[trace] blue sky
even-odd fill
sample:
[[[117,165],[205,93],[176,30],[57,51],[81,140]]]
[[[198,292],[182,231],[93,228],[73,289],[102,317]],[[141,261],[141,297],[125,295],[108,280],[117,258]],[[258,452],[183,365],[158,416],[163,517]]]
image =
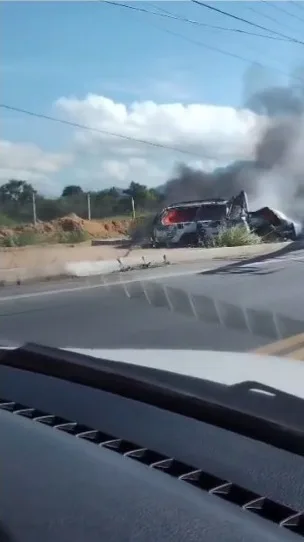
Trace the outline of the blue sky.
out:
[[[279,70],[287,73],[304,64],[304,46],[193,26],[184,22],[163,19],[98,2],[0,2],[0,52],[1,102],[18,107],[48,114],[55,114],[53,104],[61,96],[83,98],[89,93],[104,95],[124,104],[150,99],[158,103],[176,102],[189,103],[198,102],[239,107],[243,104],[246,92],[266,82],[284,84],[288,80]],[[59,147],[67,145],[71,134],[71,129],[41,120],[1,111],[1,138],[17,142],[31,141],[40,145],[46,150],[57,151]],[[304,10],[286,2],[286,9],[294,16],[284,14],[261,2],[225,2],[215,2],[216,7],[300,39],[304,36]],[[259,30],[202,8],[190,2],[156,2],[130,2],[134,6],[153,10],[153,5],[197,21],[255,32]],[[247,62],[205,48],[203,44],[249,58]],[[254,62],[263,64],[264,68],[257,67]],[[171,31],[179,35],[172,35],[165,31]],[[279,6],[285,5],[279,2],[273,4]]]

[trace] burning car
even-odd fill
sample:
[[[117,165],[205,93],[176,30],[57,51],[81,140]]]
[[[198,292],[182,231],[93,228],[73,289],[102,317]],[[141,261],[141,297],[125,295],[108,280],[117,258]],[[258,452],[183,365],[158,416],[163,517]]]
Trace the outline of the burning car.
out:
[[[242,191],[237,195],[229,199],[218,198],[207,200],[200,200],[176,203],[166,207],[154,218],[151,237],[153,246],[209,246],[209,241],[217,235],[221,228],[229,228],[238,225],[242,226],[248,230],[253,231],[266,240],[281,239],[294,239],[302,233],[302,225],[288,218],[282,213],[268,207],[264,207],[256,211],[250,212],[246,192]]]
[[[247,195],[242,191],[238,196],[228,199],[217,198],[208,200],[201,200],[186,202],[181,202],[167,207],[155,217],[153,224],[152,235],[152,241],[155,246],[169,245],[180,246],[194,246],[207,244],[208,239],[217,235],[220,229],[224,227],[231,227],[239,224],[249,228],[247,221],[248,209]]]
[[[152,237],[152,241],[155,247],[173,245],[189,245],[196,244],[196,215],[203,202],[201,201],[191,201],[189,202],[182,202],[168,206],[159,213],[155,218],[153,222]]]

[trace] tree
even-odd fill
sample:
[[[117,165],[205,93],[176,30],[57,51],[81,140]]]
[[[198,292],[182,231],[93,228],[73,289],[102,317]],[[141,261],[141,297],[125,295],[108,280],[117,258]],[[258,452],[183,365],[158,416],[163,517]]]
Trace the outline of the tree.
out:
[[[61,197],[69,197],[82,195],[84,193],[81,187],[77,185],[68,185],[63,189]]]
[[[144,206],[146,200],[148,195],[147,187],[138,183],[132,181],[130,184],[128,189],[124,190],[124,193],[129,196],[133,198],[135,205],[140,206]]]
[[[27,203],[32,200],[33,194],[38,193],[34,189],[31,184],[25,181],[12,179],[5,184],[0,187],[0,199],[2,203],[10,203],[23,204]]]
[[[33,193],[36,197],[36,203],[37,215],[40,220],[51,220],[74,212],[81,217],[87,217],[88,206],[85,190],[78,185],[68,185],[64,188],[60,197],[52,198],[38,194],[31,184],[22,180],[12,179],[0,187],[0,210],[2,214],[19,223],[27,223],[33,220]],[[130,217],[132,210],[131,197],[134,201],[137,213],[146,212],[154,212],[159,208],[161,195],[157,190],[148,188],[138,183],[132,182],[126,190],[116,187],[90,192],[91,207],[92,217],[97,218],[116,217],[124,215]]]
[[[118,199],[120,196],[120,194],[116,187],[112,187],[109,189],[107,189],[100,192],[106,194],[114,199]]]

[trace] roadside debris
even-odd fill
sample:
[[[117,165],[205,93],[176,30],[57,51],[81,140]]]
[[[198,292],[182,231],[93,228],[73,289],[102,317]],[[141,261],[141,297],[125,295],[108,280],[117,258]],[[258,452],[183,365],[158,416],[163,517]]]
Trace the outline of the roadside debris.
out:
[[[118,257],[117,261],[119,265],[119,272],[135,271],[136,270],[150,269],[157,268],[165,266],[170,265],[170,263],[167,258],[166,255],[163,255],[163,261],[161,262],[155,262],[149,261],[147,262],[144,256],[141,257],[142,263],[137,264],[133,265],[125,265],[120,257],[119,259]]]

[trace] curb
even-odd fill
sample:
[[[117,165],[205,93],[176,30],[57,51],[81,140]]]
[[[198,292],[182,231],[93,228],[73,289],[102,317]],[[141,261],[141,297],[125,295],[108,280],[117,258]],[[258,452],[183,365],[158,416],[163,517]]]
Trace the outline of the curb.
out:
[[[243,261],[270,256],[279,251],[286,250],[291,243],[278,243],[242,246],[243,247],[230,247],[205,249],[197,248],[180,248],[163,251],[153,249],[145,251],[141,251],[143,255],[132,256],[132,252],[128,255],[115,260],[95,261],[69,262],[65,263],[65,272],[70,276],[82,277],[107,274],[115,272],[140,269],[142,268],[157,267],[170,264],[172,265],[177,264],[195,263],[218,260],[224,261],[227,260],[240,259]]]
[[[80,277],[84,277],[101,275],[105,275],[113,273],[160,267],[168,265],[175,262],[170,262],[164,253],[162,256],[152,260],[144,257],[140,258],[136,257],[119,258],[115,260],[98,261],[94,262],[90,261],[76,262],[70,262],[65,265],[65,273],[69,276]]]
[[[67,278],[78,278],[112,274],[113,273],[161,267],[169,265],[197,263],[218,260],[220,265],[224,265],[226,260],[240,259],[235,265],[252,260],[274,256],[279,252],[288,251],[289,243],[278,243],[266,245],[202,249],[198,248],[188,249],[173,249],[165,251],[159,250],[140,251],[136,256],[131,253],[124,257],[109,260],[75,261],[58,262],[44,266],[23,268],[19,267],[8,269],[0,269],[0,286],[28,283],[38,281],[42,282]]]

